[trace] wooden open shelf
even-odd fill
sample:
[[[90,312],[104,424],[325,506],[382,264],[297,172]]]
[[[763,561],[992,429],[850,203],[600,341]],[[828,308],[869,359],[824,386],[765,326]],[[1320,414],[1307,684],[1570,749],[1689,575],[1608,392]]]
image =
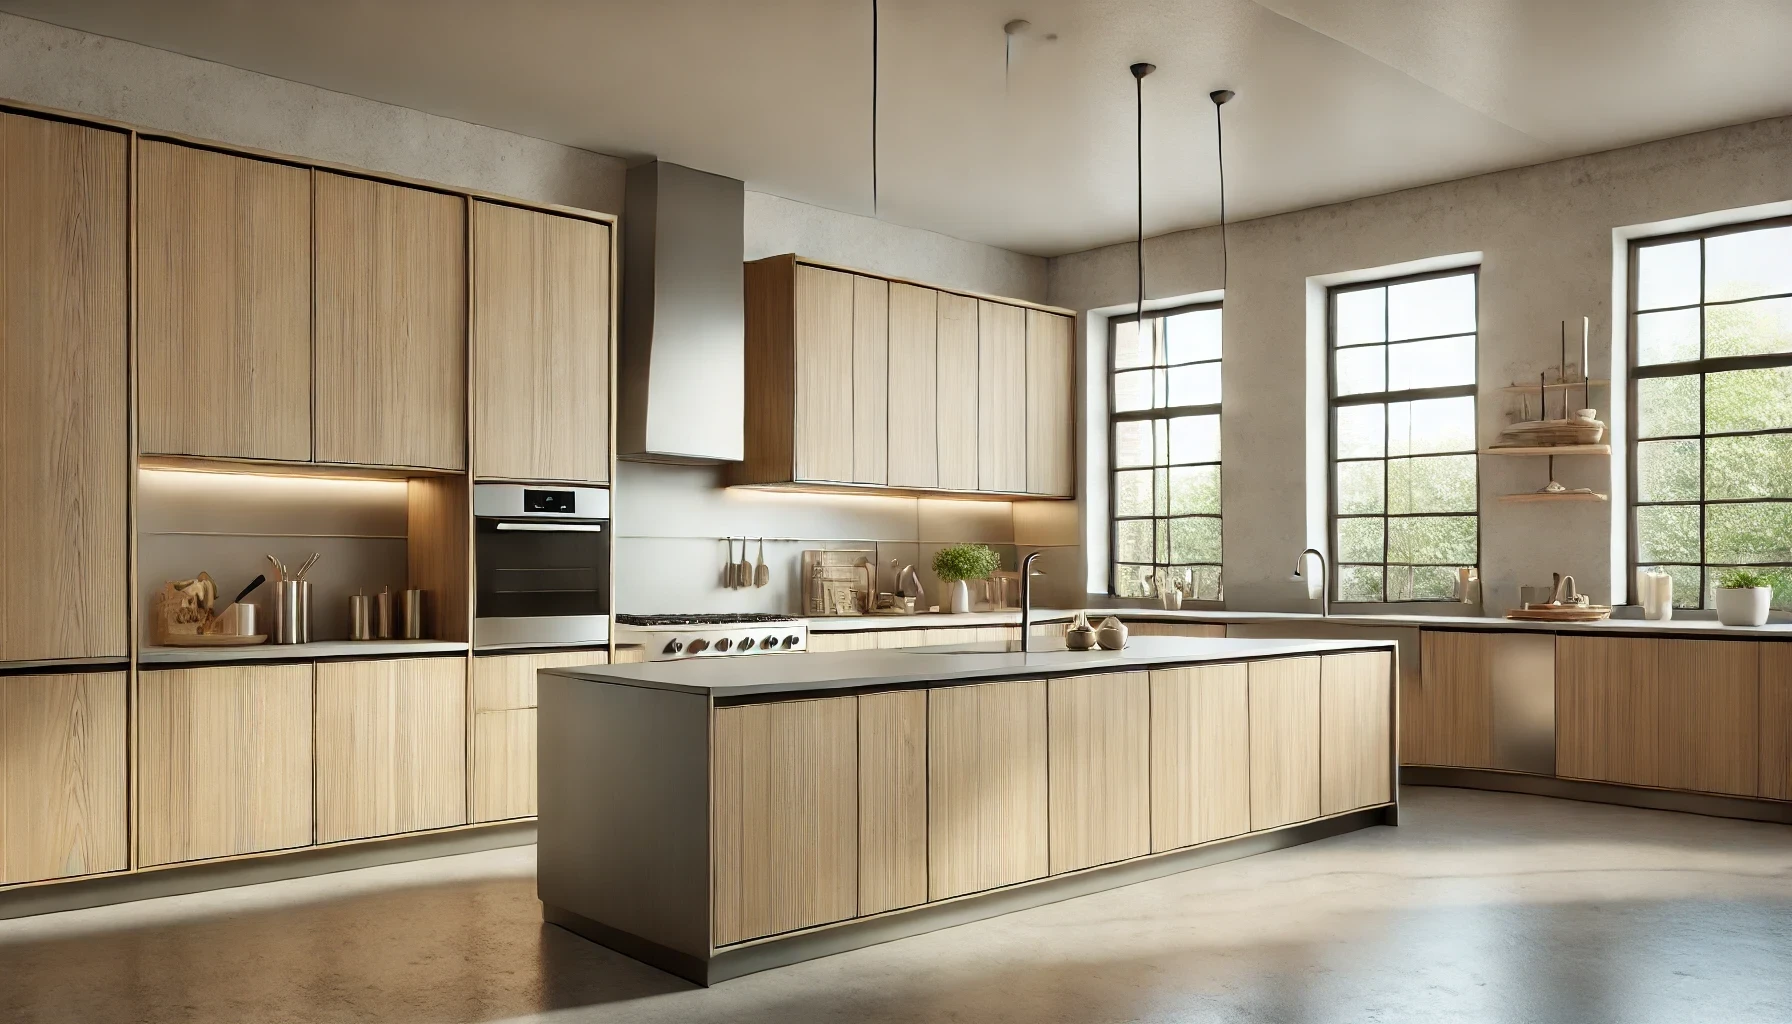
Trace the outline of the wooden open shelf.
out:
[[[1610,383],[1609,379],[1593,379],[1589,381],[1573,381],[1548,383],[1541,386],[1548,391],[1557,391],[1582,388],[1589,385],[1595,388],[1609,387]],[[1539,384],[1512,384],[1499,389],[1504,393],[1513,394],[1532,393],[1538,390]]]
[[[1611,446],[1607,444],[1503,447],[1485,447],[1479,450],[1481,455],[1527,456],[1606,455],[1611,454]]]

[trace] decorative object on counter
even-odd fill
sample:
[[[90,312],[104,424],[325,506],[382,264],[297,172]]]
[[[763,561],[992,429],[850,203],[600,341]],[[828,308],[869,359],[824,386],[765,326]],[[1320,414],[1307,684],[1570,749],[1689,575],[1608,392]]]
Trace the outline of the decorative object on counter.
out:
[[[154,643],[164,646],[248,646],[263,643],[268,638],[255,633],[255,606],[232,602],[221,614],[214,610],[217,587],[207,572],[202,572],[193,580],[167,581],[155,597],[152,617]],[[245,596],[255,588],[252,584],[241,593]]]
[[[1095,630],[1096,641],[1103,650],[1118,651],[1125,649],[1129,639],[1129,631],[1125,624],[1116,617],[1108,615]]]
[[[999,566],[999,558],[994,550],[983,544],[958,544],[942,548],[933,556],[932,567],[935,575],[948,584],[950,592],[950,609],[952,613],[966,613],[972,609],[967,581],[987,579]]]
[[[388,640],[393,638],[394,626],[394,615],[393,600],[390,587],[386,585],[375,599],[374,632],[377,639]]]
[[[768,586],[770,582],[770,569],[765,560],[764,556],[765,538],[761,537],[759,541],[758,558],[754,570],[753,585],[757,588],[762,588]]]
[[[1610,617],[1612,609],[1608,606],[1591,604],[1589,596],[1578,593],[1573,575],[1554,574],[1554,582],[1548,602],[1526,603],[1522,608],[1509,611],[1505,618],[1523,621],[1578,622],[1603,620]]]
[[[914,614],[924,607],[925,592],[918,573],[913,564],[902,564],[898,569],[898,560],[892,559],[890,564],[894,573],[896,589],[890,608],[892,614]]]
[[[373,640],[372,615],[372,599],[362,591],[350,597],[350,617],[349,638],[356,641]]]
[[[424,639],[424,620],[425,590],[411,588],[402,592],[400,614],[402,625],[402,638],[409,640]]]
[[[312,586],[304,577],[320,556],[315,551],[300,567],[297,573],[289,575],[286,565],[272,554],[266,556],[275,571],[274,629],[273,642],[277,644],[293,644],[309,642],[311,637],[310,611]]]
[[[1095,629],[1090,625],[1086,613],[1079,611],[1066,629],[1065,643],[1068,650],[1085,651],[1095,648],[1098,642]]]
[[[1194,586],[1192,570],[1186,569],[1181,572],[1180,578],[1172,577],[1169,570],[1165,568],[1154,569],[1149,581],[1157,591],[1164,610],[1180,610],[1185,599],[1192,599],[1194,595]]]
[[[1457,571],[1456,596],[1457,603],[1470,604],[1479,604],[1481,595],[1477,567],[1459,567]]]
[[[1638,568],[1636,572],[1636,588],[1638,602],[1642,609],[1644,619],[1655,621],[1670,621],[1673,613],[1673,580],[1670,575],[1659,570]]]
[[[811,617],[832,616],[852,616],[870,614],[875,610],[876,586],[875,551],[866,549],[809,549],[802,553],[803,603],[804,614]]]
[[[1766,623],[1770,607],[1774,577],[1768,573],[1743,567],[1725,569],[1718,573],[1713,595],[1717,617],[1722,624],[1729,626],[1760,626]]]

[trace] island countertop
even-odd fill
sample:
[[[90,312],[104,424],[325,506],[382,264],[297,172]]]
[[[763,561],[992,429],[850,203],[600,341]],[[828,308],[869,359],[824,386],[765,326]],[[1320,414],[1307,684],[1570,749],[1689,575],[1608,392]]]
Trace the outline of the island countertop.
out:
[[[1037,639],[1034,651],[1022,654],[1002,642],[945,647],[693,659],[654,663],[551,668],[540,671],[579,680],[696,694],[724,699],[754,695],[863,690],[922,684],[933,686],[996,680],[1134,671],[1156,667],[1371,650],[1393,650],[1393,640],[1226,639],[1148,636],[1134,637],[1123,651],[1069,651],[1060,639]]]

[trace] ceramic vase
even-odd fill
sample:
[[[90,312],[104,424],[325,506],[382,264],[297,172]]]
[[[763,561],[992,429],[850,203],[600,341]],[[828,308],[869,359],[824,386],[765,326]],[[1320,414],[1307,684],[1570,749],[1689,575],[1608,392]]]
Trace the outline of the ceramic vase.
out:
[[[950,586],[950,599],[949,608],[951,613],[968,613],[971,609],[971,600],[967,581],[959,580],[953,582]]]

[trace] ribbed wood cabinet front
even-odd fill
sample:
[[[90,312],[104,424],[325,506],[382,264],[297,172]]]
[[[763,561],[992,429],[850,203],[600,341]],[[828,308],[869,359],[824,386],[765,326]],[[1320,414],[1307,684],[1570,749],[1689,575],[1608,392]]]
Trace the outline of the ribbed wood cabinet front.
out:
[[[1324,656],[1322,660],[1320,686],[1320,813],[1328,815],[1388,802],[1392,799],[1391,732],[1391,654],[1379,652]]]
[[[0,677],[0,885],[127,869],[126,677],[124,672]]]
[[[320,663],[316,667],[316,812],[319,843],[444,827],[466,823],[466,661],[461,657]]]
[[[1151,830],[1153,852],[1162,852],[1251,831],[1250,691],[1247,664],[1225,664],[1153,670],[1150,674]]]
[[[1320,658],[1308,657],[1254,662],[1249,665],[1251,789],[1251,829],[1255,831],[1282,826],[1320,816]]]
[[[1044,680],[976,684],[936,689],[929,691],[929,898],[936,900],[1043,877],[1049,872],[1047,732],[1047,692]]]
[[[1049,683],[1049,859],[1051,873],[1057,874],[1145,855],[1151,851],[1150,791],[1150,688],[1148,672],[1137,672],[1051,679]]]

